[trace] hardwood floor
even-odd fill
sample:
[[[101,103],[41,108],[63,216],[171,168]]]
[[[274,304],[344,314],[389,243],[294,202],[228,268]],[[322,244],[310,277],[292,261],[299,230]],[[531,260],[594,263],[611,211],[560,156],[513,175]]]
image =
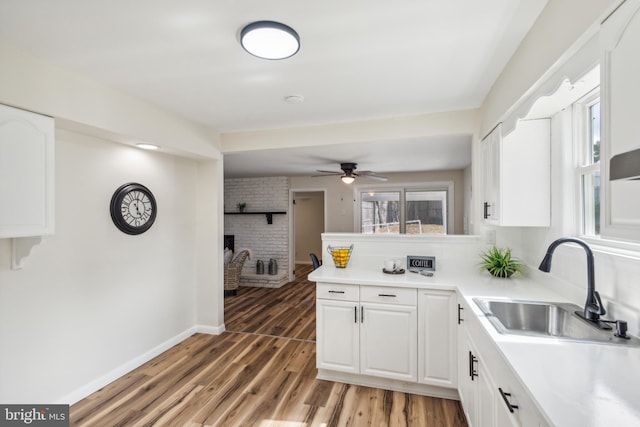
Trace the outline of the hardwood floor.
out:
[[[459,402],[319,380],[315,379],[315,285],[304,278],[278,289],[241,288],[238,296],[225,299],[225,321],[228,331],[218,336],[196,334],[140,367],[72,406],[70,416],[72,426],[251,426],[268,427],[347,426],[467,426]]]
[[[225,326],[227,331],[253,333],[315,341],[315,283],[307,280],[307,276],[313,269],[311,265],[296,265],[296,280],[276,289],[270,288],[239,287],[237,296],[229,296],[225,298]]]

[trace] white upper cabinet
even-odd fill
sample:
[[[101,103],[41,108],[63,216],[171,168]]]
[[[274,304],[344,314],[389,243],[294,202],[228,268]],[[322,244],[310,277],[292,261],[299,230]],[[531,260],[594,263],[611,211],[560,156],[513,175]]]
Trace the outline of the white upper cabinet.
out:
[[[54,120],[48,117],[3,105],[0,106],[0,238],[39,236],[53,234],[54,230]]]
[[[550,120],[546,119],[520,120],[515,130],[506,136],[502,136],[502,125],[498,125],[481,143],[482,162],[481,166],[484,185],[482,212],[486,223],[503,226],[550,226],[550,174]]]
[[[604,178],[603,194],[605,199],[605,211],[604,226],[601,232],[602,236],[628,240],[640,241],[640,168],[640,131],[638,118],[640,114],[640,87],[638,80],[640,73],[640,0],[628,0],[603,23],[600,36],[602,52],[602,80],[601,89],[602,111],[602,170]]]

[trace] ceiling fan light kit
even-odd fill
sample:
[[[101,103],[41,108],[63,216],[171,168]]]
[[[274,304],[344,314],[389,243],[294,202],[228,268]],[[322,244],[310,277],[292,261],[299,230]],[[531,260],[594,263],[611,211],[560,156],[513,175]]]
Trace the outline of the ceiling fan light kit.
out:
[[[353,176],[349,175],[343,175],[341,178],[342,182],[346,184],[352,184],[355,180],[355,178]]]
[[[264,59],[277,60],[289,58],[297,53],[300,48],[300,37],[294,29],[284,24],[273,21],[258,21],[249,24],[242,29],[240,37],[240,41],[243,48],[252,55]]]
[[[387,181],[388,178],[378,175],[374,172],[368,171],[355,172],[357,167],[357,163],[349,162],[344,162],[339,164],[343,172],[320,170],[317,171],[323,175],[315,175],[312,177],[330,176],[335,175],[340,176],[340,179],[346,184],[352,184],[357,177],[363,177],[372,179],[380,181]]]

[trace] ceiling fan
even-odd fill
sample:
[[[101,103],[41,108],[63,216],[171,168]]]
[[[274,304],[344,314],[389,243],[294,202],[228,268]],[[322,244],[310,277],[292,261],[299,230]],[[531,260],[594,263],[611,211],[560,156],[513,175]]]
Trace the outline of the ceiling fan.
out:
[[[312,177],[328,176],[337,175],[341,175],[341,179],[344,183],[349,184],[353,183],[356,177],[360,176],[376,180],[383,181],[387,181],[388,178],[378,175],[374,172],[370,171],[365,171],[355,172],[357,167],[357,163],[345,162],[340,164],[340,168],[342,169],[342,172],[320,170],[316,171],[323,175],[315,175]]]

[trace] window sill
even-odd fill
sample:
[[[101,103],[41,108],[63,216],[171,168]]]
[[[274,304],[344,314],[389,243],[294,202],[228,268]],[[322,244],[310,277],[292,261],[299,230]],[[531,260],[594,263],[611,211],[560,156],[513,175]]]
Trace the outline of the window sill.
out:
[[[640,260],[640,243],[635,243],[618,240],[614,240],[604,239],[600,237],[588,236],[579,236],[579,238],[589,244],[594,252],[606,253],[627,258]]]

